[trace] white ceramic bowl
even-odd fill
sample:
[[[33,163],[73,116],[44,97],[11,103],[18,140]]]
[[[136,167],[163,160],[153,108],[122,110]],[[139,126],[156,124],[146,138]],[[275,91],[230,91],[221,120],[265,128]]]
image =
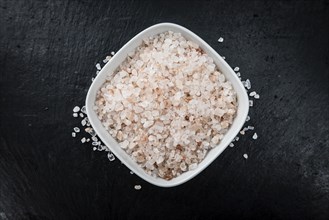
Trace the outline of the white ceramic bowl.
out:
[[[143,179],[152,184],[163,187],[171,187],[176,186],[185,182],[196,176],[218,157],[230,143],[240,130],[245,122],[249,108],[249,103],[248,96],[244,87],[232,69],[218,53],[199,37],[188,29],[178,25],[170,23],[160,23],[146,29],[137,35],[124,45],[102,69],[93,82],[88,92],[86,100],[86,109],[88,117],[92,126],[100,138],[122,163],[126,165],[132,171]],[[198,44],[214,61],[220,70],[232,84],[237,93],[238,103],[238,111],[233,123],[218,146],[210,150],[204,159],[195,170],[188,171],[168,181],[163,179],[154,177],[149,175],[135,162],[129,156],[119,145],[116,141],[106,130],[102,125],[93,108],[97,92],[104,82],[108,74],[112,74],[117,68],[126,58],[129,52],[133,51],[141,44],[143,39],[169,30],[175,32],[181,33],[185,38]]]

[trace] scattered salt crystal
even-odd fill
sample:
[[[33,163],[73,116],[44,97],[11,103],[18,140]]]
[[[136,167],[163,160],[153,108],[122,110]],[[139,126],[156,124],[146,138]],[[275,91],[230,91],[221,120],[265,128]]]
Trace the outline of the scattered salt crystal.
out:
[[[239,78],[241,76],[240,72],[237,72],[236,74]]]
[[[111,53],[112,56],[116,54],[115,53],[113,50]]]
[[[80,132],[80,129],[78,127],[74,127],[73,129],[76,133]]]
[[[86,107],[84,105],[81,109],[81,112],[85,114],[86,114]]]
[[[82,143],[85,143],[86,142],[86,138],[84,136],[81,140]]]
[[[230,147],[234,147],[234,144],[232,143],[229,144]]]
[[[74,132],[72,132],[72,137],[76,137],[76,133]]]
[[[239,137],[237,135],[235,138],[235,141],[238,141],[239,139]]]
[[[73,117],[78,117],[78,113],[73,113]]]
[[[254,91],[250,93],[250,94],[248,95],[252,97],[256,95],[256,92]]]
[[[240,133],[242,135],[246,134],[245,133],[245,130],[241,130]]]
[[[223,36],[222,38],[221,36],[218,40],[218,42],[223,42],[224,40]]]
[[[249,106],[252,107],[253,105],[253,100],[249,100]]]
[[[96,151],[97,149],[97,147],[93,147],[93,151]]]
[[[250,120],[250,116],[248,115],[246,118],[246,122],[248,122]]]
[[[86,142],[90,142],[90,138],[88,138],[87,137]]]
[[[76,106],[73,108],[73,112],[78,112],[80,109],[80,107]]]
[[[225,60],[227,58],[224,56],[221,57]]]
[[[92,143],[93,146],[98,146],[99,144],[99,143],[95,141],[93,142]]]
[[[95,136],[94,136],[90,138],[94,141],[98,141],[98,138]]]
[[[96,75],[98,75],[100,71],[98,69],[96,72]]]
[[[248,155],[247,154],[243,154],[243,157],[246,159],[248,159]]]
[[[107,156],[110,161],[114,161],[115,159],[114,155],[110,152],[109,152]]]
[[[254,126],[248,126],[248,128],[247,126],[248,130],[254,130]]]
[[[257,99],[261,98],[260,97],[260,95],[259,94],[255,94],[254,98]]]
[[[249,90],[251,87],[251,83],[249,79],[248,78],[245,82],[245,87]]]
[[[134,174],[133,171],[130,171],[130,174]]]
[[[94,81],[95,78],[93,77],[92,76],[91,81]]]
[[[142,188],[141,185],[135,185],[134,188],[136,190],[140,190]]]
[[[82,119],[84,116],[84,114],[83,113],[79,113],[79,115]]]
[[[81,122],[81,125],[84,126],[86,125],[86,120],[84,118]]]
[[[255,140],[258,138],[257,132],[256,134],[255,132],[252,138]]]
[[[239,70],[239,67],[235,67],[234,70],[236,72],[240,71]]]
[[[97,69],[100,70],[101,70],[101,67],[99,63],[97,63],[96,66]]]

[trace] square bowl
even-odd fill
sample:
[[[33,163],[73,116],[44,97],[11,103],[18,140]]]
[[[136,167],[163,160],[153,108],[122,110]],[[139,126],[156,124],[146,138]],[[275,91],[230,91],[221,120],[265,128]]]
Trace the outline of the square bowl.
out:
[[[191,179],[201,172],[221,154],[231,142],[241,129],[247,117],[249,108],[249,101],[247,93],[243,85],[232,69],[220,55],[202,39],[189,30],[181,26],[171,23],[161,23],[150,27],[141,32],[124,45],[101,70],[91,85],[86,98],[86,107],[87,115],[92,126],[99,137],[104,143],[122,163],[126,165],[130,170],[149,183],[162,187],[171,187],[179,185]],[[131,158],[119,145],[116,141],[103,126],[96,113],[93,109],[97,92],[105,81],[108,74],[113,74],[122,62],[127,58],[128,54],[133,51],[142,44],[143,39],[162,33],[167,31],[180,32],[183,37],[196,43],[211,57],[212,57],[219,70],[223,73],[228,81],[230,81],[237,94],[237,100],[238,104],[236,117],[235,117],[231,126],[219,144],[208,152],[204,159],[199,163],[196,169],[182,173],[181,175],[170,180],[165,180],[159,177],[154,177],[148,174],[135,162]]]

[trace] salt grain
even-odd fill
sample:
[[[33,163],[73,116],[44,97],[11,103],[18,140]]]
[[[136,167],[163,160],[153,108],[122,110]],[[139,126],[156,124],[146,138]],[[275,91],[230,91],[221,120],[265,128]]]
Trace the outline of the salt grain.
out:
[[[256,95],[256,92],[254,91],[250,93],[250,94],[248,95],[252,97]]]
[[[73,112],[78,112],[80,109],[80,107],[76,106],[73,108]]]
[[[98,146],[99,144],[100,143],[93,141],[95,142],[92,142],[93,147],[94,146]]]
[[[223,42],[224,40],[223,36],[222,38],[221,36],[218,40],[218,42]]]
[[[100,70],[101,70],[101,67],[99,63],[97,63],[96,66],[97,69]]]
[[[243,157],[246,159],[248,159],[248,155],[247,154],[243,154]]]
[[[239,67],[235,67],[234,70],[236,72],[240,71],[239,70]]]
[[[73,113],[73,117],[78,117],[78,113]]]
[[[257,133],[254,133],[254,135],[252,137],[255,141],[258,137]]]
[[[84,137],[81,139],[81,143],[85,143],[86,142],[86,138]]]
[[[84,116],[84,114],[83,113],[79,113],[79,115],[82,119]]]
[[[76,137],[76,133],[74,132],[72,132],[72,137]]]
[[[260,95],[259,94],[255,94],[254,98],[257,99],[261,98],[260,97]]]
[[[108,156],[109,161],[114,161],[115,159],[114,155],[110,152],[107,154],[107,158]]]
[[[76,133],[80,132],[80,129],[78,127],[74,127],[73,129]]]
[[[248,122],[250,120],[250,116],[248,115],[246,118],[246,122]]]
[[[254,130],[254,126],[248,126],[248,128],[247,126],[248,130]]]
[[[136,190],[140,190],[142,188],[141,185],[135,185],[134,188]]]
[[[249,100],[249,106],[252,107],[253,105],[253,100]]]
[[[85,114],[86,114],[86,107],[84,105],[81,109],[81,112]]]
[[[230,147],[234,147],[234,144],[232,143],[229,144]]]

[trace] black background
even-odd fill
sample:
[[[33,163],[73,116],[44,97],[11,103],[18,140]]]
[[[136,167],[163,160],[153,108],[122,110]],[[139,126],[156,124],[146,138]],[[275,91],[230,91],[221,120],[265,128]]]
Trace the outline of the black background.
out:
[[[207,219],[238,218],[246,219],[329,219],[329,196],[328,61],[328,1],[214,1],[92,1],[46,1],[0,0],[0,87],[0,117],[0,219]],[[200,36],[225,58],[231,66],[240,66],[242,77],[251,79],[252,86],[261,96],[250,112],[251,120],[249,124],[254,125],[259,136],[258,140],[251,140],[252,133],[243,136],[234,148],[229,148],[202,173],[187,183],[173,188],[160,188],[147,183],[135,175],[131,175],[128,169],[117,160],[109,162],[105,153],[92,151],[92,145],[80,143],[81,133],[75,140],[71,136],[72,128],[80,124],[80,120],[72,117],[72,110],[75,105],[82,105],[95,72],[95,65],[113,50],[116,51],[135,35],[149,26],[164,21],[172,22],[185,26]],[[134,189],[134,184],[140,184],[143,188],[138,191]],[[220,36],[224,37],[224,43],[216,42]],[[244,152],[250,156],[248,160],[243,159]]]

